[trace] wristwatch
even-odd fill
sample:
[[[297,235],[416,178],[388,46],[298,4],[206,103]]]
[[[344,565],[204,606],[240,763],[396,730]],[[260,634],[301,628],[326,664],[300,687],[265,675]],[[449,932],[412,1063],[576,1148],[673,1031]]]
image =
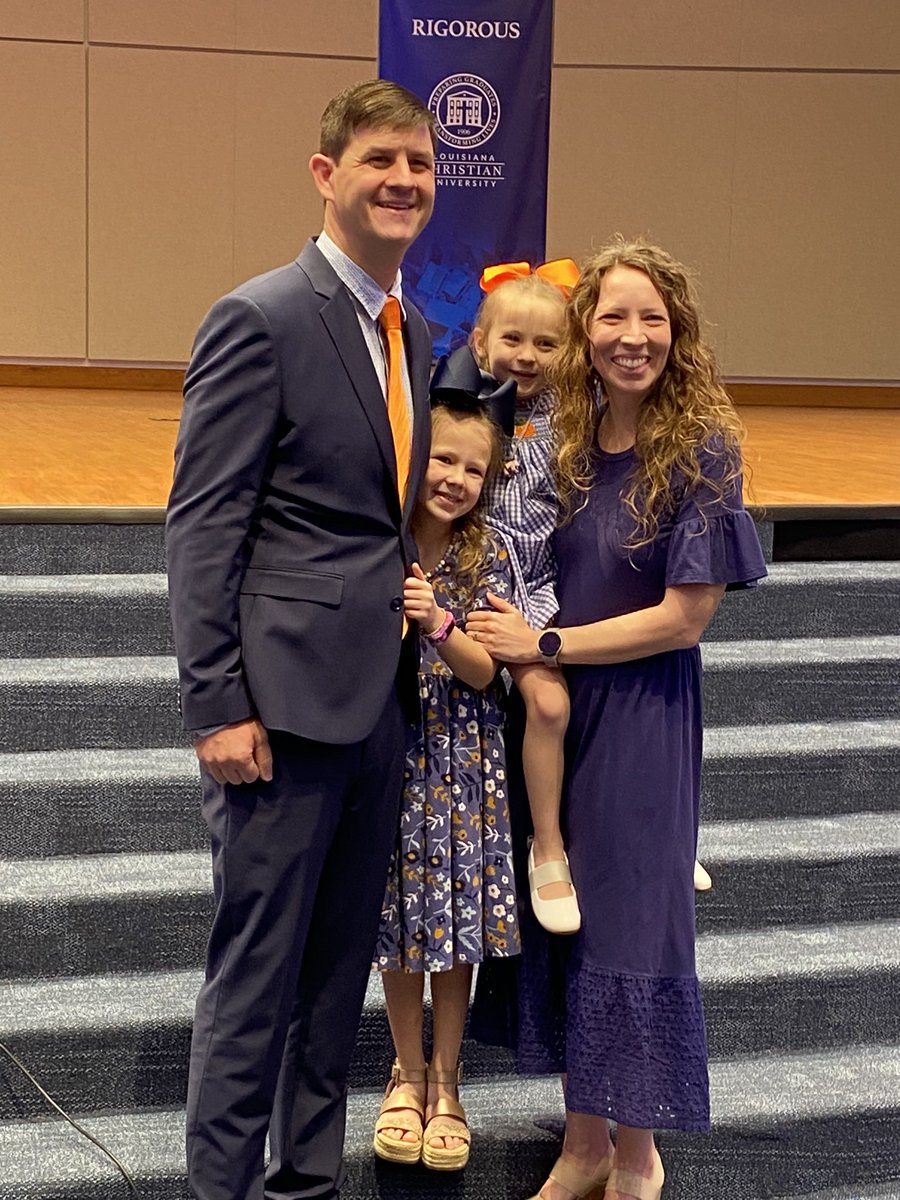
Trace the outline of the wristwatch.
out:
[[[563,641],[560,628],[550,628],[543,631],[538,639],[537,646],[545,665],[559,667],[558,657],[563,647]]]

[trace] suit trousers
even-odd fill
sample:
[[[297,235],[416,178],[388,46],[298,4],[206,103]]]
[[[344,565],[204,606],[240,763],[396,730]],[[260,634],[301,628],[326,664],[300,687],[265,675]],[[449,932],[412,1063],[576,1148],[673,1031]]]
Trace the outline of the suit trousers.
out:
[[[406,726],[394,691],[371,734],[360,743],[333,746],[270,730],[274,764],[272,782],[221,786],[203,773],[203,807],[211,838],[216,911],[208,949],[206,977],[197,1000],[191,1054],[187,1110],[188,1179],[196,1200],[302,1200],[337,1196],[342,1182],[347,1077],[365,995],[391,852],[397,835]],[[271,1154],[265,1181],[263,1165],[267,1132]]]

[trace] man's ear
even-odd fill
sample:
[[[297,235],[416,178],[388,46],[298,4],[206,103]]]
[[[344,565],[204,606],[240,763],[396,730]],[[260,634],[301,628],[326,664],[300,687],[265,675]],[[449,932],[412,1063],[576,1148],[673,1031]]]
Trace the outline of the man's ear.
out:
[[[317,151],[312,155],[309,161],[309,168],[316,187],[321,196],[326,199],[333,199],[331,180],[335,165],[331,158]]]

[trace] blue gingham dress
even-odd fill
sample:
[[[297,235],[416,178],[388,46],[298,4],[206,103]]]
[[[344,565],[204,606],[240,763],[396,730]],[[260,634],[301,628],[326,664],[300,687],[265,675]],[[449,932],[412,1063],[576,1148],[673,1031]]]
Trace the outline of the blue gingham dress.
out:
[[[512,601],[522,612],[533,629],[545,628],[558,612],[555,584],[556,567],[550,540],[557,526],[558,506],[551,466],[553,443],[551,420],[555,400],[551,391],[545,390],[536,397],[519,402],[517,406],[517,426],[532,426],[531,436],[515,436],[506,447],[505,459],[510,465],[499,474],[486,492],[486,509],[489,523],[507,550],[512,581]]]

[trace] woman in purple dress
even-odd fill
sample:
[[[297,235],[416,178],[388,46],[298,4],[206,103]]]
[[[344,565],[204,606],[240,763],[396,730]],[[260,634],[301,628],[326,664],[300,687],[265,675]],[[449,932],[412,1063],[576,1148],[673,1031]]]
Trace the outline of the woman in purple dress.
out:
[[[704,1016],[695,967],[694,862],[697,836],[702,729],[700,638],[727,588],[750,587],[766,573],[753,521],[742,505],[739,419],[717,377],[713,356],[702,340],[696,302],[686,270],[656,246],[619,241],[588,261],[571,297],[564,342],[553,377],[558,397],[556,477],[562,520],[553,540],[558,566],[559,628],[535,634],[505,600],[492,601],[496,611],[470,614],[467,630],[500,661],[557,663],[565,673],[571,696],[565,811],[568,854],[582,909],[582,929],[571,941],[558,1014],[547,994],[545,962],[524,962],[519,995],[519,1061],[521,1069],[565,1071],[566,1133],[562,1153],[540,1193],[541,1200],[568,1200],[604,1190],[606,1200],[658,1200],[665,1177],[652,1134],[657,1127],[704,1131],[710,1125]],[[610,1140],[609,1120],[618,1123],[615,1151]]]

